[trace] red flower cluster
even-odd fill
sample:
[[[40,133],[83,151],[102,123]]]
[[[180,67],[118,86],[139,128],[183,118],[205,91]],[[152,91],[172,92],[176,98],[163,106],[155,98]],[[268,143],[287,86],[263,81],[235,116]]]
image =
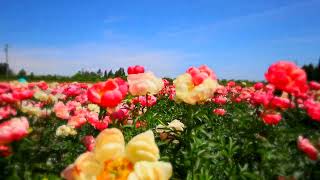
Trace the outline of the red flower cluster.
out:
[[[282,118],[281,114],[279,113],[272,112],[270,113],[262,113],[261,116],[262,119],[266,124],[271,125],[277,125],[280,121]]]
[[[150,107],[155,105],[157,101],[157,98],[156,97],[152,95],[148,95],[146,99],[146,96],[143,96],[135,97],[132,101],[133,104],[139,103],[142,105],[140,106],[146,107]]]
[[[308,114],[312,119],[317,121],[320,122],[320,102],[316,102],[313,100],[309,100],[311,99],[304,101],[304,106]]]
[[[226,114],[226,110],[221,108],[216,108],[218,109],[214,109],[213,112],[215,114],[219,116],[224,116]]]
[[[14,118],[0,124],[0,145],[7,144],[11,143],[11,142],[19,140],[26,136],[28,133],[29,124],[28,120],[24,117],[20,117],[22,118]]]
[[[144,73],[145,71],[144,67],[143,66],[135,65],[137,66],[132,66],[128,67],[128,71],[127,69],[128,74],[135,74]]]
[[[95,138],[93,136],[89,135],[88,135],[84,137],[83,137],[82,141],[85,146],[88,152],[89,151],[93,151],[93,150],[95,146]]]
[[[293,94],[296,96],[298,96],[302,95],[306,93],[308,89],[307,81],[307,77],[305,71],[302,69],[296,66],[294,63],[286,61],[280,61],[276,63],[271,65],[265,75],[265,77],[269,83],[273,84],[277,89]]]
[[[202,83],[205,79],[210,78],[214,80],[218,79],[217,78],[214,72],[208,67],[204,65],[203,65],[198,68],[194,67],[190,67],[187,71],[187,73],[188,73],[192,76],[192,80],[195,86],[196,86]]]
[[[120,78],[116,78],[114,79],[109,79],[105,82],[95,83],[92,87],[88,89],[87,94],[89,101],[90,101],[99,105],[103,107],[108,107],[112,108],[117,106],[125,97],[128,91],[128,86],[127,82]]]
[[[298,137],[297,145],[300,150],[307,154],[308,157],[312,160],[317,160],[318,158],[318,151],[307,138],[304,138],[301,136]]]

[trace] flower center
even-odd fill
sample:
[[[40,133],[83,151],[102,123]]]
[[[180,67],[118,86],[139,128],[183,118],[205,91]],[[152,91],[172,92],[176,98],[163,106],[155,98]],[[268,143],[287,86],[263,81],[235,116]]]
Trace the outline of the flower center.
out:
[[[124,158],[116,158],[118,159],[110,160],[106,161],[104,164],[104,168],[102,172],[97,178],[97,180],[126,180],[129,175],[133,170],[133,165],[128,159]]]

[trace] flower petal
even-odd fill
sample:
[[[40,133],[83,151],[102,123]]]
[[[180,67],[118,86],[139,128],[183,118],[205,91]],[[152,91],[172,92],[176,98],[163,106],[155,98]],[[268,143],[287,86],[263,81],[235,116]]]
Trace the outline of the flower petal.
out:
[[[142,161],[137,163],[136,163],[134,167],[134,171],[128,176],[128,180],[146,180],[144,179],[153,180],[168,180],[172,175],[172,167],[170,163],[162,162],[152,162]]]
[[[133,138],[131,140],[127,145],[126,148],[126,155],[131,162],[135,163],[139,161],[157,161],[159,158],[159,150],[155,142],[153,132],[150,130],[136,136]]]
[[[95,179],[98,174],[100,174],[101,170],[102,170],[102,166],[95,158],[93,153],[89,152],[83,154],[78,157],[74,164],[68,166],[61,174],[62,177],[68,180],[91,180]]]
[[[123,135],[121,131],[115,128],[109,128],[111,129],[106,129],[104,130],[97,136],[96,141],[96,145],[94,151],[96,159],[102,163],[106,161],[107,160],[112,159],[123,156],[124,154],[125,144]]]

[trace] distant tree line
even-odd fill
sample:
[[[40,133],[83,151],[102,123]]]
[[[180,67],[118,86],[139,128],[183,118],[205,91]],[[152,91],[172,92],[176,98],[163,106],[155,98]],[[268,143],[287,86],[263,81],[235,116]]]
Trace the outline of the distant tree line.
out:
[[[11,69],[7,63],[0,63],[0,81],[7,80],[12,80],[20,78],[24,78],[28,80],[29,81],[38,81],[42,80],[49,81],[69,81],[90,82],[94,82],[101,81],[105,80],[109,78],[120,77],[126,79],[126,74],[124,68],[120,68],[114,72],[113,72],[112,68],[111,70],[106,70],[98,69],[97,71],[93,71],[81,70],[71,76],[51,75],[35,75],[33,72],[29,73],[26,70],[22,69],[16,73]],[[314,81],[320,81],[320,57],[318,65],[311,64],[305,65],[302,66],[306,73],[309,81],[313,80]],[[169,78],[168,78],[164,78],[171,82],[173,80]],[[7,74],[7,67],[8,69],[8,77]]]
[[[315,65],[311,64],[305,65],[302,67],[305,71],[307,75],[309,81],[320,81],[320,59],[319,57],[319,61],[318,65]]]
[[[101,81],[105,80],[109,78],[120,77],[126,79],[126,76],[124,68],[120,68],[117,70],[113,72],[113,70],[104,70],[99,69],[95,72],[96,71],[91,71],[83,70],[79,71],[73,75],[72,76],[50,75],[36,75],[32,72],[28,73],[26,70],[22,69],[16,73],[9,68],[8,72],[9,72],[7,77],[6,71],[9,66],[5,63],[0,63],[0,81],[7,80],[13,80],[21,78],[25,78],[29,81],[38,81],[42,80],[49,81],[61,81],[59,82],[65,81],[94,82]]]

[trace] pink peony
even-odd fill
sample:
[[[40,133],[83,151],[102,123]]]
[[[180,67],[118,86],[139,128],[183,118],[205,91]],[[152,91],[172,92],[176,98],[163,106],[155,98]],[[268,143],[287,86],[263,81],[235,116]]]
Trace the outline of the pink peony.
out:
[[[11,141],[16,141],[21,139],[27,135],[28,133],[29,124],[28,120],[24,117],[20,117],[22,118],[13,118],[7,121],[0,124],[0,145],[3,144],[7,144],[13,142]]]

